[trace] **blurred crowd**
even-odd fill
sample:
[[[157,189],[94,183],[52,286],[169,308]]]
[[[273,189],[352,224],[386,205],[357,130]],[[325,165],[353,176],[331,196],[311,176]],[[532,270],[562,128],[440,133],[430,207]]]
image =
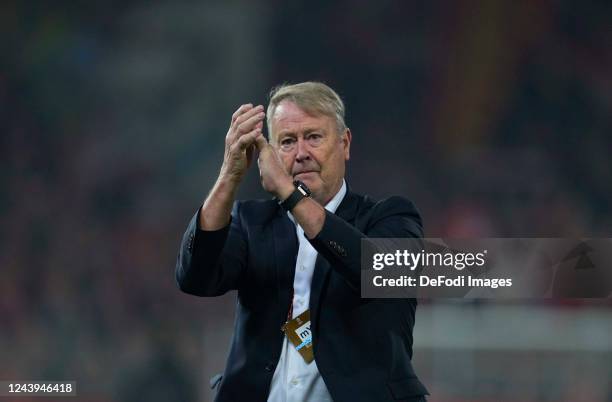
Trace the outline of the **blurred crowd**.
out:
[[[89,401],[193,401],[208,394],[202,366],[225,355],[226,339],[211,358],[204,353],[205,341],[231,332],[232,297],[213,304],[180,294],[174,284],[173,271],[178,245],[185,226],[216,177],[222,154],[223,138],[230,115],[241,102],[266,102],[266,92],[277,83],[318,79],[335,87],[345,100],[354,140],[347,181],[353,189],[379,197],[398,194],[411,198],[423,214],[427,236],[550,237],[612,237],[612,170],[609,158],[612,148],[612,5],[608,2],[414,2],[388,1],[289,2],[263,1],[200,4],[160,2],[48,3],[7,1],[0,6],[0,32],[3,37],[0,77],[1,170],[0,215],[0,380],[74,379]],[[265,197],[254,173],[246,180],[241,197]]]

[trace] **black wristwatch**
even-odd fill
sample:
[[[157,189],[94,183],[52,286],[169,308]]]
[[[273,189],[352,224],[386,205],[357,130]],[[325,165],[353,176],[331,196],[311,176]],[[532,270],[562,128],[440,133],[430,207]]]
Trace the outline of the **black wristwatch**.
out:
[[[311,197],[311,192],[309,188],[302,182],[296,179],[293,183],[295,187],[295,189],[289,197],[283,201],[279,202],[279,205],[284,209],[289,212],[296,206],[298,202],[307,197]]]

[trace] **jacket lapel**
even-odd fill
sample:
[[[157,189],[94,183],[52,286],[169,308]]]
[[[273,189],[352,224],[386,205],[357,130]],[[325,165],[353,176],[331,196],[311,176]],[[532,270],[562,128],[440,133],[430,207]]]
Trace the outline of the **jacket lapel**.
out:
[[[280,310],[284,312],[282,316],[278,318],[281,326],[286,320],[289,307],[292,302],[294,274],[299,245],[294,224],[283,210],[279,208],[279,212],[277,216],[273,221],[274,254],[275,258],[278,295],[278,299],[281,306]],[[265,253],[265,250],[260,251]]]
[[[326,259],[318,253],[311,285],[310,302],[309,307],[311,311],[311,320],[313,333],[318,332],[318,319],[322,292],[325,287],[332,269]],[[347,189],[346,195],[336,211],[335,215],[340,217],[349,223],[354,224],[356,214],[359,202],[359,196]]]

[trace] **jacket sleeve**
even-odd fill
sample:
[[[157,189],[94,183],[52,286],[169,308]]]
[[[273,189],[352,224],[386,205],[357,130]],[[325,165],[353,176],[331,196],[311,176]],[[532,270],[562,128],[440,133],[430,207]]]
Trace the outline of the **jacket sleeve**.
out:
[[[198,227],[200,208],[191,220],[182,239],[175,271],[175,278],[178,286],[183,292],[200,296],[217,296],[238,288],[246,266],[247,244],[240,220],[240,202],[235,202],[232,210],[230,225],[215,231],[203,231]]]
[[[374,206],[370,219],[363,232],[336,215],[326,211],[326,218],[322,229],[316,237],[309,241],[317,251],[327,259],[333,269],[343,276],[349,284],[356,290],[360,290],[361,272],[361,240],[365,238],[423,238],[423,233],[421,217],[412,202],[402,197],[391,197],[378,203]]]

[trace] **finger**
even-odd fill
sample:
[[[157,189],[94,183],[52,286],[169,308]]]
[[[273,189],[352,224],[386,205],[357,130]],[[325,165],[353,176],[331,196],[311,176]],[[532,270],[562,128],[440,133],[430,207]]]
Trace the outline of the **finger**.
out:
[[[253,107],[254,106],[250,103],[246,104],[241,105],[234,113],[233,113],[231,122],[234,123],[238,117],[249,110],[251,110]]]
[[[236,143],[236,145],[240,150],[244,150],[255,143],[257,137],[261,135],[261,130],[259,129],[255,129],[250,132],[241,136]]]
[[[250,108],[250,109],[239,115],[236,118],[233,122],[233,125],[236,127],[253,116],[259,113],[264,113],[264,109],[262,105],[258,105],[258,106]]]
[[[265,113],[261,112],[252,116],[238,125],[236,130],[238,136],[244,135],[244,134],[248,133],[257,128],[256,125],[260,122],[262,122],[265,117]]]

